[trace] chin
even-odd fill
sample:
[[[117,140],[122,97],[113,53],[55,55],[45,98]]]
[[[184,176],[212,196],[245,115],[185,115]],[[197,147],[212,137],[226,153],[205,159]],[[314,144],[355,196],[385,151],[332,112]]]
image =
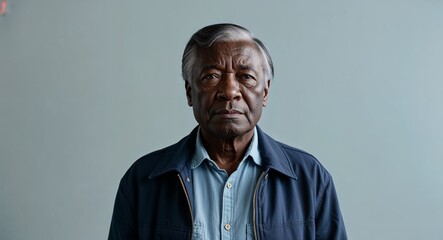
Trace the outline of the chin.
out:
[[[254,128],[252,127],[241,126],[235,125],[227,125],[223,126],[219,126],[214,129],[215,130],[214,133],[216,137],[230,139],[239,137],[245,134]]]

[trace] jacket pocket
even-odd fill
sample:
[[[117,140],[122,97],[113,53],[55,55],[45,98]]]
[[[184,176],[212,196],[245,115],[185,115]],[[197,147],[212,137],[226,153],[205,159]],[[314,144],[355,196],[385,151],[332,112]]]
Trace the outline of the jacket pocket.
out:
[[[282,239],[305,240],[315,240],[315,224],[314,220],[308,220],[306,221],[297,221],[291,222],[284,224],[271,225],[267,224],[261,224],[258,228],[259,233],[258,234],[260,239]]]

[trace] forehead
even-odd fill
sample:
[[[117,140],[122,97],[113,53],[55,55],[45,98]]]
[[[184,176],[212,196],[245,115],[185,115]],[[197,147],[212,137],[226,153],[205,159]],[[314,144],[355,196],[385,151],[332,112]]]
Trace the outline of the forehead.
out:
[[[204,65],[208,64],[217,65],[224,65],[228,62],[235,64],[262,65],[264,60],[262,55],[255,42],[246,40],[242,40],[240,41],[235,41],[219,42],[208,48],[200,48],[197,50],[198,58],[197,65]]]

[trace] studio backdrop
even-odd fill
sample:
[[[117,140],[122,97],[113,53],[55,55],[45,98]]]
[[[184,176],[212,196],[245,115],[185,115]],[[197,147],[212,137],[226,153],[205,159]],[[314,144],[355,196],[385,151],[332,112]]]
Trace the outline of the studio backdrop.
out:
[[[187,105],[180,69],[182,52],[191,34],[205,25],[223,22],[237,23],[249,29],[266,44],[274,60],[275,78],[271,84],[269,102],[258,125],[276,139],[314,154],[330,172],[334,178],[349,238],[357,240],[398,240],[443,239],[443,64],[443,0],[385,0],[363,1],[337,0],[283,1],[136,1],[96,0],[92,1],[11,0],[1,1],[0,30],[0,240],[48,240],[106,239],[119,180],[134,161],[143,155],[176,142],[197,126],[191,110]]]

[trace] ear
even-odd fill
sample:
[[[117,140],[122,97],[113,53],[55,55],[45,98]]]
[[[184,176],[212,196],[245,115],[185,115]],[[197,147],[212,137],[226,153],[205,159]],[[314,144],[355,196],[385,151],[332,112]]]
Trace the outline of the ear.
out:
[[[189,80],[185,80],[185,85],[186,95],[189,107],[190,106],[192,106],[191,88],[191,84],[187,81]]]
[[[270,80],[266,80],[268,81],[265,81],[264,91],[263,92],[264,96],[263,97],[263,101],[262,103],[263,107],[266,107],[269,96]]]

